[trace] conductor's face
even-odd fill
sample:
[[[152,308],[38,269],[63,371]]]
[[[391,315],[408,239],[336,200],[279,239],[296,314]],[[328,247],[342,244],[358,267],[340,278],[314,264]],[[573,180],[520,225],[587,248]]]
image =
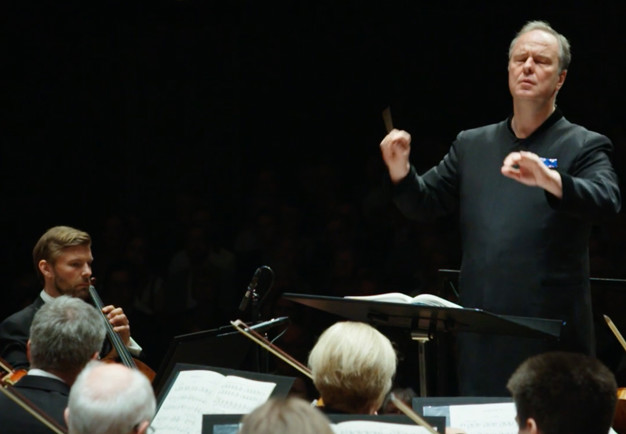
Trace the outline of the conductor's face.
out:
[[[566,75],[566,71],[559,72],[559,47],[556,37],[542,30],[533,30],[523,34],[519,37],[512,50],[508,66],[510,91],[514,99],[519,101],[523,100],[534,101],[538,103],[553,103],[557,92],[563,84]]]
[[[89,294],[88,290],[92,273],[91,264],[93,260],[91,250],[89,246],[73,246],[65,248],[52,264],[44,260],[39,263],[39,267],[44,276],[46,292],[55,297],[62,295],[67,295],[83,299],[87,299]]]

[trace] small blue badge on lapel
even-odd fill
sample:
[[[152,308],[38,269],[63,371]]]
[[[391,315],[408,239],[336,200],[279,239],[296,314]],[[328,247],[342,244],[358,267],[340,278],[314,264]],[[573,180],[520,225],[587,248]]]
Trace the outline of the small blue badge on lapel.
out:
[[[555,158],[541,158],[542,162],[549,168],[557,168],[558,166],[558,160]]]

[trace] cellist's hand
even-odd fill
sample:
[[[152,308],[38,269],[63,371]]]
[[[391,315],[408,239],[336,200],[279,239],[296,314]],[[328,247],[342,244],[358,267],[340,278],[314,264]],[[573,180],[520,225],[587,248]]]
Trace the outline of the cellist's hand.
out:
[[[109,322],[113,327],[114,331],[118,333],[120,337],[126,346],[130,346],[130,339],[131,335],[130,330],[129,321],[122,308],[120,307],[116,307],[112,305],[109,305],[102,308],[103,313],[107,316]]]

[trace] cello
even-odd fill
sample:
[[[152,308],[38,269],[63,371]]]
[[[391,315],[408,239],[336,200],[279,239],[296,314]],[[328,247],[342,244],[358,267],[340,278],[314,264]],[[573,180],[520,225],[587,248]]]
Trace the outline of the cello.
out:
[[[89,294],[96,308],[101,315],[105,323],[107,335],[114,349],[106,356],[101,360],[105,362],[117,362],[114,352],[116,353],[120,363],[132,369],[136,369],[143,373],[151,383],[157,373],[141,361],[133,357],[130,353],[119,335],[115,330],[102,310],[104,308],[104,304],[101,299],[94,286],[90,284],[89,289]]]

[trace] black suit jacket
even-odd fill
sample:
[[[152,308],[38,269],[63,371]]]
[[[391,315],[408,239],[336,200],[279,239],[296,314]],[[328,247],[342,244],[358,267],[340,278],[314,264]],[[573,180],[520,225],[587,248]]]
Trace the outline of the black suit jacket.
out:
[[[51,378],[34,375],[27,375],[17,382],[15,389],[38,408],[58,422],[62,427],[66,427],[63,414],[68,402],[70,387],[64,382]],[[43,433],[48,434],[52,431],[41,422],[5,395],[0,392],[0,431],[4,434],[20,434],[25,433],[34,434]]]
[[[0,356],[10,364],[15,369],[23,368],[26,369],[29,367],[29,362],[26,356],[26,345],[30,335],[30,328],[35,314],[40,307],[44,305],[44,301],[39,295],[32,304],[13,314],[0,323]]]
[[[558,110],[525,140],[517,138],[510,127],[510,119],[488,126],[461,132],[442,161],[420,177],[413,167],[410,174],[396,186],[394,200],[405,215],[419,219],[458,214],[462,251],[459,281],[461,306],[479,308],[497,314],[555,319],[565,321],[559,343],[532,339],[513,339],[507,336],[461,334],[457,336],[459,384],[462,396],[510,396],[505,384],[517,366],[531,355],[555,349],[593,354],[595,349],[590,287],[589,238],[593,225],[617,214],[621,207],[621,197],[617,176],[610,162],[612,144],[608,138],[567,121]],[[545,158],[556,159],[562,182],[562,198],[558,199],[542,189],[524,185],[501,175],[502,163],[509,152],[526,150]]]
[[[30,329],[35,313],[46,303],[39,295],[36,300],[30,305],[6,318],[0,325],[0,356],[6,361],[15,369],[27,369],[31,366],[26,355],[26,348],[28,340],[30,336]],[[105,356],[111,351],[112,347],[108,339],[104,339],[100,355]]]

